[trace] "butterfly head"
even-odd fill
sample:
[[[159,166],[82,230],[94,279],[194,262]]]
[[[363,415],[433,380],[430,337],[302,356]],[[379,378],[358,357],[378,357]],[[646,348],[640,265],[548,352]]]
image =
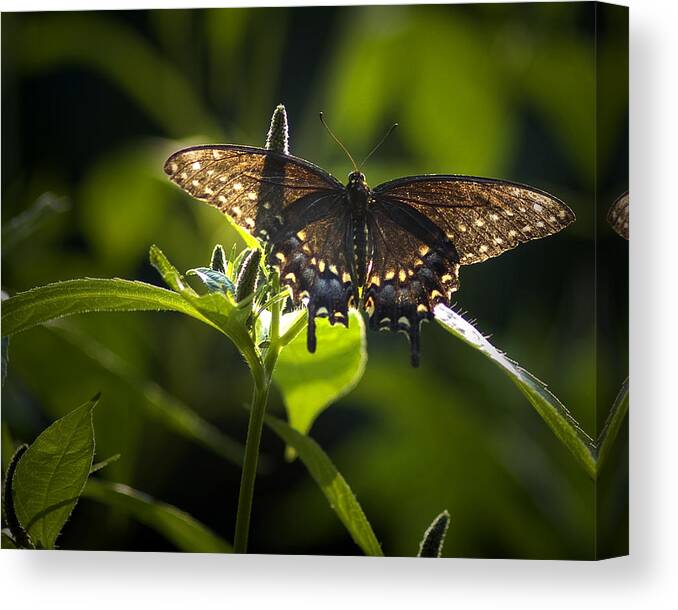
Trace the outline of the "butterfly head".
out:
[[[348,177],[349,185],[350,186],[356,187],[360,185],[366,186],[366,180],[365,176],[362,172],[358,171],[354,171],[349,173]]]
[[[349,202],[350,202],[355,212],[360,213],[364,211],[368,204],[371,194],[370,189],[366,182],[365,175],[357,170],[350,173],[348,177],[348,183],[346,188]]]

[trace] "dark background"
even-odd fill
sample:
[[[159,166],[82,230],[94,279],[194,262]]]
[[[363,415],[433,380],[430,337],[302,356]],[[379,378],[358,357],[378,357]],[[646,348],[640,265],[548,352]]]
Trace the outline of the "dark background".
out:
[[[462,173],[521,181],[546,190],[569,203],[578,221],[558,236],[528,244],[481,265],[464,268],[457,305],[506,353],[546,383],[594,437],[628,371],[628,245],[604,221],[609,204],[628,187],[628,26],[626,10],[565,3],[540,4],[2,14],[2,220],[5,224],[47,192],[63,197],[68,209],[45,220],[29,240],[3,242],[2,287],[10,294],[53,281],[78,277],[123,277],[161,283],[146,259],[150,243],[157,243],[181,270],[205,264],[216,241],[229,246],[238,238],[219,213],[190,199],[168,183],[161,168],[167,154],[188,143],[228,142],[262,146],[273,107],[284,102],[290,119],[291,151],[344,178],[350,165],[316,119],[319,109],[355,156],[362,158],[394,120],[401,126],[365,168],[369,184],[418,173]],[[594,485],[510,381],[481,356],[431,323],[423,329],[422,368],[411,369],[403,337],[369,333],[369,363],[359,387],[321,415],[311,431],[352,486],[388,555],[413,555],[425,526],[445,507],[453,515],[446,556],[552,558],[590,558],[594,551]],[[12,439],[29,441],[51,421],[102,390],[96,421],[98,458],[121,452],[121,460],[101,473],[175,504],[232,541],[240,469],[173,434],[145,414],[143,399],[52,329],[39,328],[11,340],[9,376],[3,392],[3,458]],[[94,314],[70,319],[67,323],[124,359],[139,377],[151,379],[237,439],[244,439],[250,378],[234,347],[206,327],[174,314]],[[359,552],[302,466],[282,460],[282,444],[265,432],[262,449],[270,467],[257,481],[251,552],[349,554]],[[59,541],[65,549],[172,550],[162,537],[114,512],[83,499]],[[624,552],[628,545],[625,431],[605,476],[605,508],[598,542],[612,552]],[[283,413],[280,397],[273,393],[271,409]]]

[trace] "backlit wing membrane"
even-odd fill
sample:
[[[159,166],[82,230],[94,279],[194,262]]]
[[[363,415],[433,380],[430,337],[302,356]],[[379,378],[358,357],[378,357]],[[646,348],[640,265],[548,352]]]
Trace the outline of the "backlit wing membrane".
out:
[[[268,241],[274,241],[281,228],[286,225],[286,211],[289,206],[303,198],[307,202],[313,198],[343,191],[343,185],[325,171],[302,159],[277,153],[261,148],[230,145],[210,145],[187,148],[174,153],[166,162],[164,168],[171,180],[195,198],[207,202],[229,216],[239,225],[258,238]]]
[[[375,188],[373,193],[386,203],[405,203],[419,212],[441,229],[454,245],[459,256],[459,264],[466,265],[481,262],[516,246],[520,243],[554,234],[566,227],[574,220],[574,214],[563,202],[545,192],[523,185],[506,181],[451,175],[431,175],[404,178],[385,183]]]

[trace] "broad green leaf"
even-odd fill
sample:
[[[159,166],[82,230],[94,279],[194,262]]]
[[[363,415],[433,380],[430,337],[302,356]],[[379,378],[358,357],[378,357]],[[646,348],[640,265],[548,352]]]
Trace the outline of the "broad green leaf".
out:
[[[54,543],[76,504],[87,480],[92,465],[94,452],[93,410],[99,400],[95,398],[58,420],[41,433],[19,460],[13,482],[14,505],[19,522],[27,532],[36,548],[54,549]]]
[[[171,505],[160,502],[145,494],[122,484],[106,482],[92,477],[87,483],[82,496],[122,510],[140,522],[150,527],[173,543],[180,551],[206,553],[232,553],[232,547],[208,528],[186,513]]]
[[[4,301],[2,307],[2,333],[6,337],[52,320],[80,313],[104,311],[150,311],[171,310],[181,312],[211,324],[200,313],[178,294],[162,288],[141,282],[118,279],[79,279],[50,284],[17,294]]]
[[[614,443],[629,408],[628,392],[629,386],[629,379],[627,378],[620,388],[597,442],[598,453],[597,454],[597,467],[599,472],[604,463],[610,450]]]
[[[138,404],[143,405],[146,414],[174,432],[204,447],[217,455],[238,465],[242,465],[244,450],[242,444],[221,432],[218,428],[198,415],[195,411],[154,383],[140,377],[129,364],[112,351],[92,337],[78,331],[70,325],[54,324],[47,328],[78,349],[95,363],[113,375],[124,384],[139,394],[143,398]]]
[[[351,310],[348,329],[338,324],[331,326],[326,319],[317,319],[317,349],[315,354],[309,353],[306,346],[306,333],[301,332],[282,350],[274,372],[273,378],[281,391],[288,415],[290,426],[303,433],[307,433],[316,417],[333,402],[353,389],[363,375],[367,357],[365,342],[365,329],[362,317],[359,313]]]
[[[335,512],[348,531],[355,543],[369,556],[383,556],[383,552],[377,539],[358,501],[348,484],[322,449],[313,439],[300,433],[289,426],[283,421],[268,415],[265,422],[287,445],[293,447],[329,502],[331,507]]]
[[[442,549],[444,543],[450,520],[450,516],[447,510],[437,516],[426,531],[420,545],[419,551],[417,556],[426,558],[441,557]]]
[[[547,388],[542,382],[508,358],[490,343],[478,330],[461,316],[439,303],[434,310],[435,318],[444,328],[455,336],[476,349],[504,370],[560,440],[580,462],[592,479],[596,477],[595,443],[582,429],[567,409]]]

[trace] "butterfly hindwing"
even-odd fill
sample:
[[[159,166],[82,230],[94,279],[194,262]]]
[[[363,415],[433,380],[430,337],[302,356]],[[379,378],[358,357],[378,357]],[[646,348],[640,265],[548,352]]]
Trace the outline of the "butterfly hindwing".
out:
[[[364,291],[365,308],[368,313],[370,329],[397,331],[406,334],[410,342],[412,364],[416,366],[419,360],[421,322],[432,319],[434,306],[440,302],[449,305],[450,296],[458,287],[458,256],[453,244],[433,222],[406,204],[382,199],[377,195],[370,209],[368,225],[369,229],[373,263],[368,274]]]
[[[461,266],[477,263],[498,255],[524,242],[553,234],[561,230],[574,220],[574,215],[567,205],[556,198],[540,190],[513,182],[454,175],[432,175],[404,178],[385,183],[375,188],[374,193],[384,199],[408,204],[438,226],[453,243],[457,251]]]
[[[307,343],[309,351],[315,352],[315,317],[328,317],[331,324],[338,322],[348,327],[348,309],[356,292],[352,276],[349,256],[350,216],[339,194],[315,205],[305,216],[306,222],[303,229],[289,232],[273,246],[272,261],[279,270],[282,282],[291,288],[293,301],[297,305],[306,304],[308,311],[308,328]]]

